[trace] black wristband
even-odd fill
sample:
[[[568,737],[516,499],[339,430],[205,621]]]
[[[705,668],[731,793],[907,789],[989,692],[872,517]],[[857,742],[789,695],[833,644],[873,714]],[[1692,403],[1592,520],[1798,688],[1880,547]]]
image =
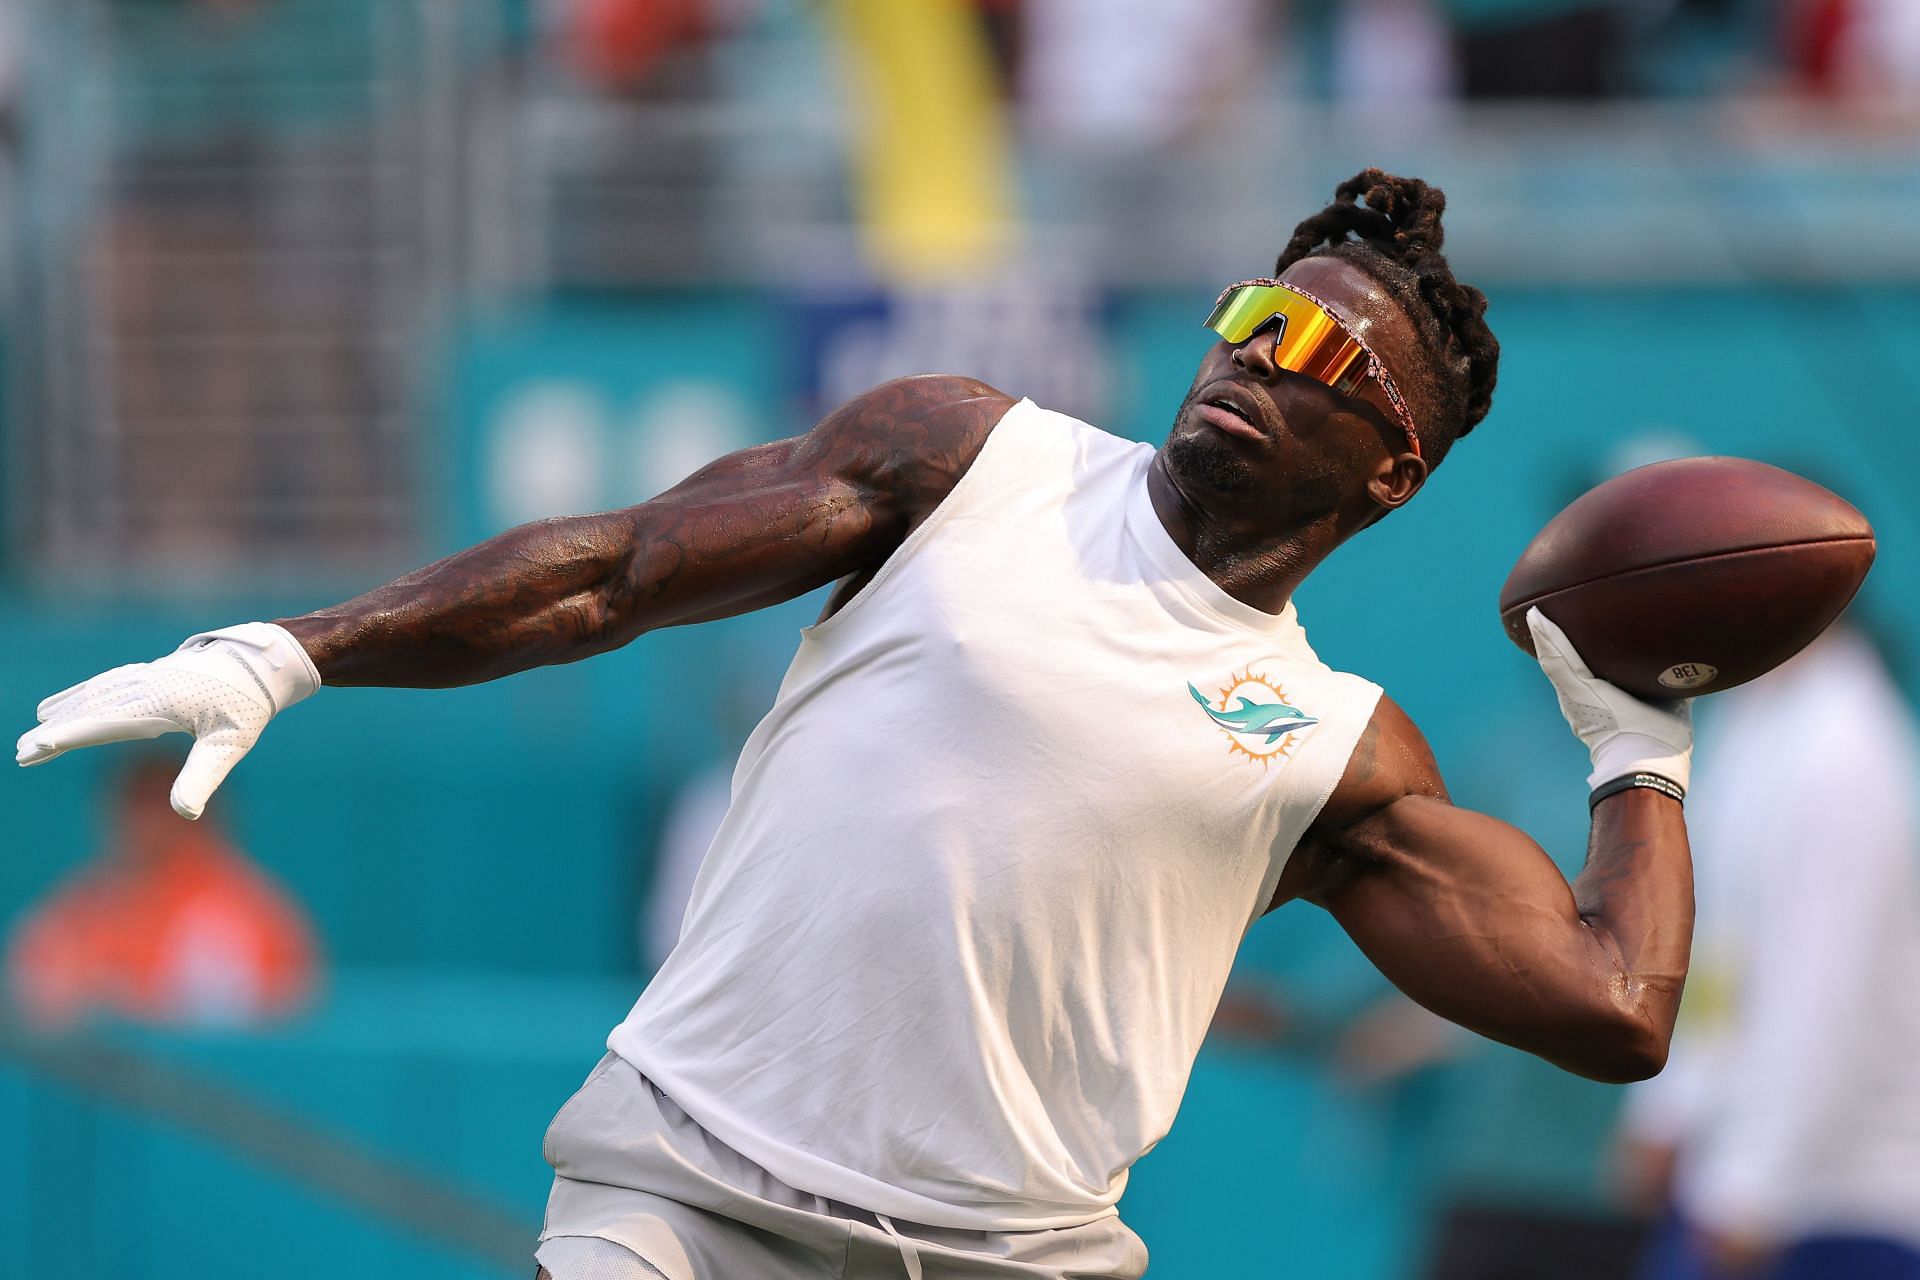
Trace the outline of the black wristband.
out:
[[[1604,799],[1627,790],[1638,788],[1653,789],[1683,804],[1686,793],[1685,789],[1672,780],[1661,775],[1645,772],[1636,772],[1613,779],[1593,789],[1589,799],[1590,812]]]

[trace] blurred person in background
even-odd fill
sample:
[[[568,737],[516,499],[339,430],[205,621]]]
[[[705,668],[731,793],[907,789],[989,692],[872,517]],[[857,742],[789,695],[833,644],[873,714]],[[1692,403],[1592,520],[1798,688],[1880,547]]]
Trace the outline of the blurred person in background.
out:
[[[110,816],[110,846],[18,921],[10,937],[6,970],[13,1000],[25,1017],[44,1026],[70,1023],[97,1011],[155,1024],[233,1026],[286,1016],[305,1004],[314,988],[318,961],[312,928],[299,904],[236,846],[219,824],[195,824],[176,815],[165,801],[180,760],[162,756],[139,760],[118,777],[107,800]]]
[[[1851,74],[1857,92],[1889,98],[1908,108],[1920,102],[1920,5],[1911,0],[1862,0],[1852,51]]]
[[[1393,121],[1406,128],[1418,128],[1439,118],[1431,112],[1420,112],[1450,99],[1456,91],[1453,51],[1445,18],[1434,0],[1348,0],[1336,10],[1332,44],[1334,98],[1344,106],[1369,112],[1381,122]]]
[[[639,914],[639,952],[648,972],[657,972],[678,942],[698,871],[730,805],[735,763],[750,732],[773,699],[760,667],[746,654],[725,651],[716,657],[711,720],[720,730],[717,755],[678,785],[667,805],[654,852],[653,870]]]
[[[1878,100],[1911,101],[1920,97],[1920,4],[1912,0],[1779,0],[1780,36],[1788,69],[1797,86],[1817,95],[1858,102]]]
[[[716,0],[546,0],[553,20],[559,27],[559,37],[566,62],[584,82],[604,92],[627,95],[643,88],[662,63],[678,52],[697,47],[714,34],[718,21]]]
[[[1646,1208],[1670,1213],[1643,1266],[1642,1280],[1907,1280],[1920,1277],[1920,906],[1920,742],[1910,706],[1865,630],[1842,624],[1778,671],[1715,698],[1697,765],[1704,785],[1689,820],[1697,861],[1698,920],[1692,972],[1666,1073],[1633,1089],[1624,1115],[1621,1168],[1630,1197]]]
[[[640,914],[640,956],[650,972],[659,970],[677,943],[699,868],[730,804],[733,757],[717,759],[685,781],[671,798],[660,831],[652,878]]]
[[[1264,0],[1184,0],[1176,5],[1159,0],[1023,0],[1020,74],[1029,123],[1043,136],[1085,148],[1131,157],[1187,137],[1208,121],[1242,106],[1257,84],[1271,23]]]
[[[1013,97],[1019,83],[1022,39],[1021,10],[1031,0],[972,0],[972,6],[977,12],[993,61],[996,76],[1004,96]]]
[[[1455,30],[1459,80],[1462,93],[1469,99],[1595,99],[1613,96],[1624,88],[1632,0],[1443,0]]]
[[[607,120],[609,127],[589,129],[582,136],[578,152],[597,172],[618,173],[630,191],[699,191],[709,189],[729,161],[730,151],[700,129],[658,127],[663,112],[684,107],[701,110],[725,100],[719,38],[742,18],[751,0],[536,0],[535,62],[553,92],[600,103],[610,114],[580,116]],[[608,221],[605,234],[563,235],[556,249],[556,270],[565,275],[572,254],[599,263],[599,270],[641,275],[701,258],[711,229],[693,219],[653,216],[654,206],[641,201],[639,218]],[[565,194],[558,198],[554,217],[565,226],[586,229],[600,224]]]

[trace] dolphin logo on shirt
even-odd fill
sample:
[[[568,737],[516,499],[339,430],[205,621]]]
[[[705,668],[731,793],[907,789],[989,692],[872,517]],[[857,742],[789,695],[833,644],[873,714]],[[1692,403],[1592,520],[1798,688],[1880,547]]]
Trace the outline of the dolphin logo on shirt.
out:
[[[1231,710],[1218,709],[1190,682],[1187,686],[1192,697],[1218,726],[1231,733],[1264,737],[1267,745],[1275,744],[1281,736],[1294,730],[1317,724],[1318,720],[1284,701],[1258,703],[1243,695],[1237,699],[1237,705]]]

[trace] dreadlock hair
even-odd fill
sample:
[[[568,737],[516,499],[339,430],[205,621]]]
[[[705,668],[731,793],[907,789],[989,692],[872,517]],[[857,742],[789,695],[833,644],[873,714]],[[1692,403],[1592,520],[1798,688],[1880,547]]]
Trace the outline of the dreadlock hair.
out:
[[[1416,327],[1430,356],[1421,387],[1405,389],[1416,406],[1424,402],[1431,412],[1420,415],[1422,448],[1430,464],[1437,466],[1456,439],[1469,433],[1488,413],[1497,376],[1499,344],[1483,318],[1488,302],[1482,290],[1457,282],[1441,249],[1445,235],[1441,220],[1446,204],[1444,192],[1419,179],[1399,177],[1371,167],[1337,186],[1334,203],[1299,223],[1276,263],[1275,276],[1306,257],[1334,256],[1352,263],[1383,285]]]

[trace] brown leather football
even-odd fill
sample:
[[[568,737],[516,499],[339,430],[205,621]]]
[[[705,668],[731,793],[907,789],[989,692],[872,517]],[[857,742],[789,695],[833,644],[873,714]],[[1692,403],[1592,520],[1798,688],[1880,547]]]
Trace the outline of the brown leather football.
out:
[[[1585,493],[1550,521],[1526,548],[1501,591],[1499,609],[1508,636],[1530,654],[1534,650],[1524,614],[1534,605],[1563,629],[1595,674],[1642,698],[1666,699],[1723,691],[1766,673],[1804,648],[1842,612],[1864,580],[1876,552],[1873,529],[1858,510],[1830,491],[1788,471],[1737,457],[1694,457],[1648,465],[1622,474]]]

